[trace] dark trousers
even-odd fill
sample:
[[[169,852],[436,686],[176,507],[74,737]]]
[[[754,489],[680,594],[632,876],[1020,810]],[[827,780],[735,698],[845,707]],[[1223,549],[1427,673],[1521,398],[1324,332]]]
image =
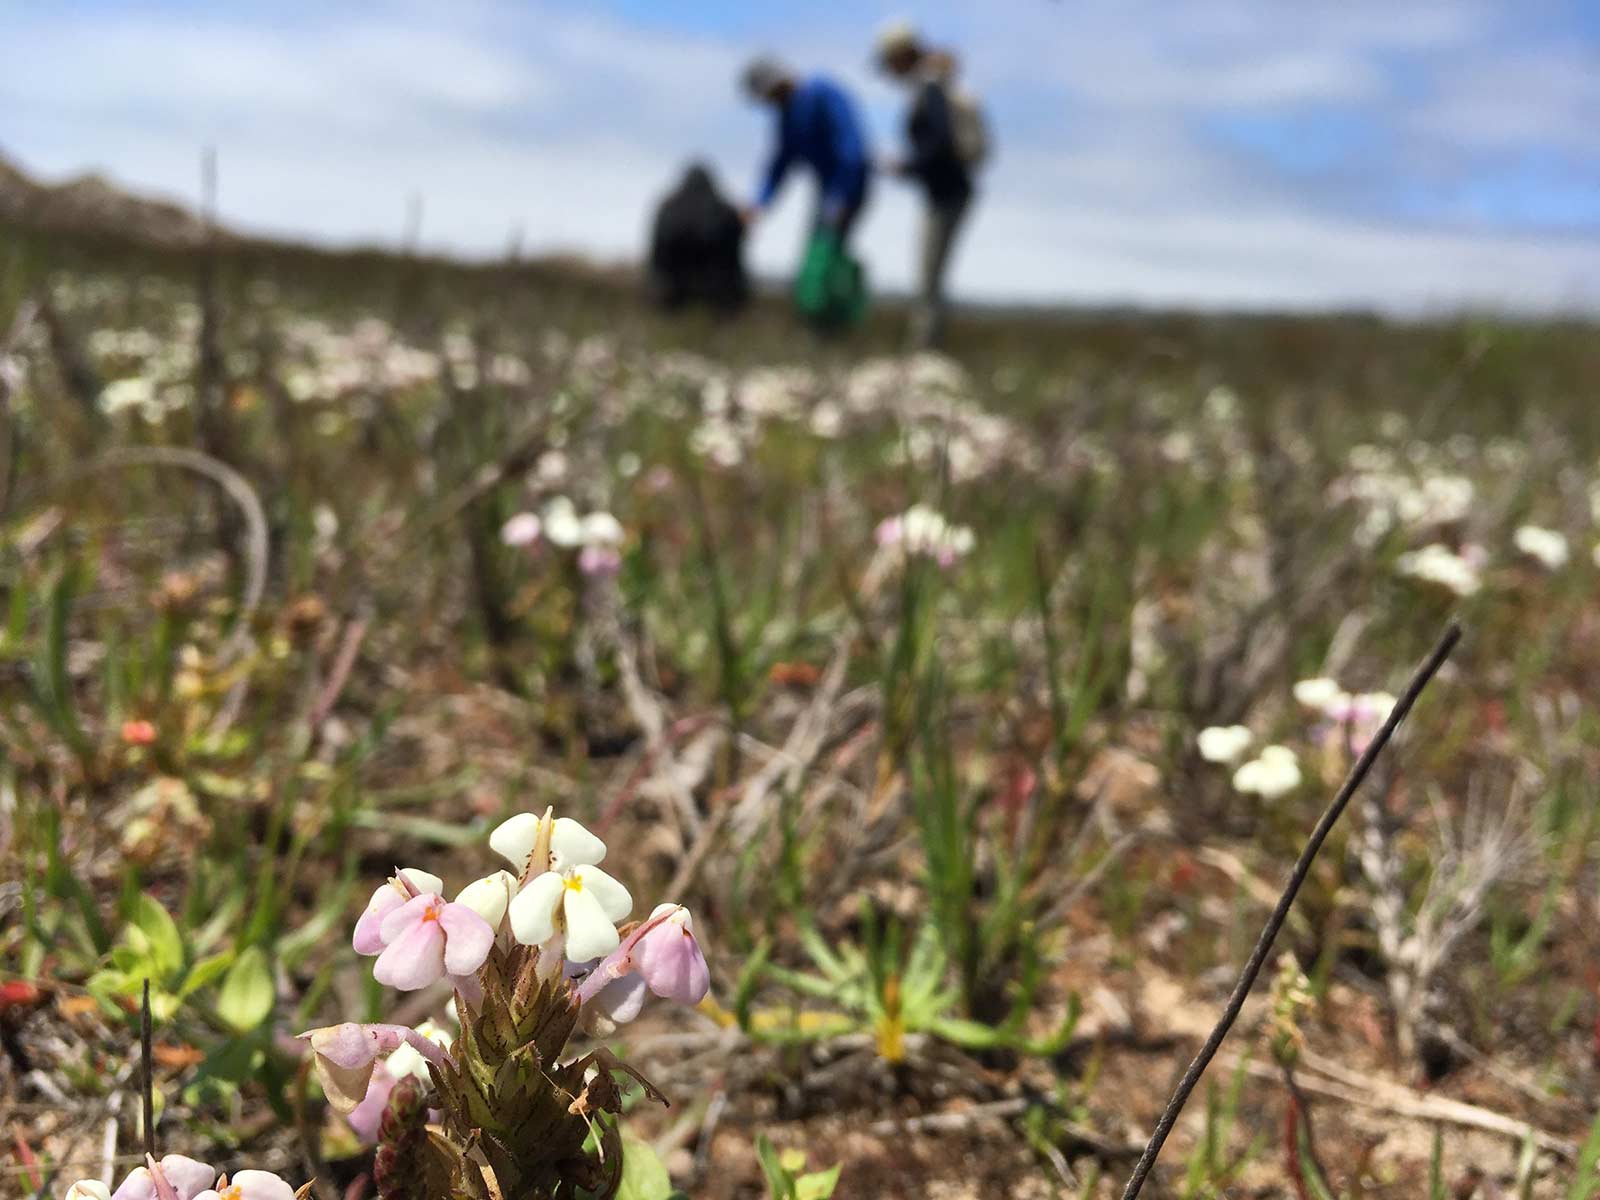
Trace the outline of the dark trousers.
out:
[[[851,234],[866,205],[869,195],[869,188],[865,186],[854,200],[848,203],[831,225],[839,237],[841,246],[847,246]],[[810,228],[813,232],[829,223],[824,218],[822,199],[819,195]]]

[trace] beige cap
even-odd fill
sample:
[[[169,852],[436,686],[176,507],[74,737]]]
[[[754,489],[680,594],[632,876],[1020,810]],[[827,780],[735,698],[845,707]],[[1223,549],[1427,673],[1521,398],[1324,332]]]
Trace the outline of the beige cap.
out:
[[[920,49],[921,42],[916,30],[908,21],[898,20],[886,25],[880,29],[875,39],[875,56],[880,62],[907,51],[915,51]]]

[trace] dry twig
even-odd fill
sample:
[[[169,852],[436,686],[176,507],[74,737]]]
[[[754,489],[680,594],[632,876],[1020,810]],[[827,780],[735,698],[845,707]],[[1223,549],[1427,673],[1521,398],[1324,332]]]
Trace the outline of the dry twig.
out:
[[[1162,1114],[1124,1190],[1123,1200],[1137,1198],[1166,1140],[1195,1087],[1237,1019],[1285,921],[1293,903],[1327,837],[1381,753],[1422,692],[1459,642],[1462,629],[1452,622],[1417,672],[1311,833],[1217,1023],[1183,1077]]]

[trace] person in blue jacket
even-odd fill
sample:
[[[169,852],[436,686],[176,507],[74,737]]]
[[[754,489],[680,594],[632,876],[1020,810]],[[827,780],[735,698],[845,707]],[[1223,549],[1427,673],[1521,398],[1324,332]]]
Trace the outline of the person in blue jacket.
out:
[[[867,200],[871,161],[867,137],[853,101],[841,87],[821,74],[801,81],[785,64],[766,56],[752,61],[743,74],[743,88],[752,99],[771,106],[777,113],[775,145],[761,178],[754,202],[743,211],[747,223],[753,222],[770,206],[792,166],[798,162],[810,167],[818,181],[818,202],[813,224],[830,226],[845,243]]]

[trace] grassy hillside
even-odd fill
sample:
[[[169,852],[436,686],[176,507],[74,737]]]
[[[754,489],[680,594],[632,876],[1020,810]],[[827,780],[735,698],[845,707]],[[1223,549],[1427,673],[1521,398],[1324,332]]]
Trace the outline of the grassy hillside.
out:
[[[1,1094],[18,1135],[9,1174],[30,1195],[139,1162],[137,991],[152,976],[161,1147],[344,1191],[373,1170],[372,1151],[325,1102],[295,1032],[339,1021],[443,1021],[447,987],[396,993],[351,949],[351,923],[395,867],[424,866],[454,889],[500,865],[486,839],[505,816],[553,807],[601,836],[641,918],[659,898],[687,904],[711,968],[711,998],[692,1009],[655,1001],[609,1043],[673,1099],[665,1110],[630,1092],[624,1124],[695,1198],[761,1195],[758,1136],[843,1169],[838,1196],[1116,1196],[1173,1084],[1215,1018],[1307,833],[1420,659],[1453,617],[1466,634],[1318,858],[1261,983],[1144,1195],[1591,1197],[1600,1060],[1600,764],[1593,697],[1600,674],[1600,338],[1583,323],[1088,312],[964,313],[947,356],[899,354],[904,314],[886,305],[855,336],[823,341],[795,329],[777,295],[733,323],[651,313],[628,278],[554,262],[479,266],[241,241],[179,249],[8,227],[0,235],[0,587]]]

